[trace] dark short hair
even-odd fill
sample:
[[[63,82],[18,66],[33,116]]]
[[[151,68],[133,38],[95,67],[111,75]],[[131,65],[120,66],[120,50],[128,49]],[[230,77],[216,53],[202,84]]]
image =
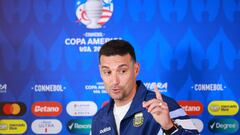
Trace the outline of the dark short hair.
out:
[[[100,62],[100,58],[102,55],[107,56],[111,56],[118,55],[123,56],[127,54],[130,54],[131,57],[134,62],[136,62],[136,57],[134,49],[132,45],[128,42],[124,40],[111,40],[107,42],[101,47],[99,54],[99,64]]]

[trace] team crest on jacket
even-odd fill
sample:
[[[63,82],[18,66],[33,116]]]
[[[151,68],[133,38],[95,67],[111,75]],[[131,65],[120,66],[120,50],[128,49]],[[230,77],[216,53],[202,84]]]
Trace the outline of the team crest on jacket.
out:
[[[135,127],[139,127],[143,124],[144,118],[143,117],[143,113],[141,112],[139,113],[138,113],[134,115],[133,126]]]

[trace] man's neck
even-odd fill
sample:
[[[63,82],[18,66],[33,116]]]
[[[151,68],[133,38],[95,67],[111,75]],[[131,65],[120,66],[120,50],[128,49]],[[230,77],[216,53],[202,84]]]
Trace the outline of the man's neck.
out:
[[[127,104],[132,101],[136,94],[137,89],[137,85],[136,83],[135,89],[131,90],[134,92],[130,94],[132,95],[129,97],[129,98],[121,100],[114,100],[114,101],[116,105],[116,106],[120,107],[118,106],[123,106]]]
[[[133,98],[130,99],[125,101],[120,100],[122,101],[118,100],[114,100],[115,103],[117,107],[126,105],[127,104],[132,101]]]

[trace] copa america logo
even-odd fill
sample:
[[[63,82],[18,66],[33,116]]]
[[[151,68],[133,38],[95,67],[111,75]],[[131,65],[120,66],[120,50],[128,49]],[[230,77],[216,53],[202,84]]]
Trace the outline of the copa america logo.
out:
[[[79,23],[83,23],[87,28],[92,29],[98,29],[102,27],[110,18],[112,16],[113,10],[113,5],[112,0],[79,0],[77,3],[76,15],[78,20],[76,21]]]

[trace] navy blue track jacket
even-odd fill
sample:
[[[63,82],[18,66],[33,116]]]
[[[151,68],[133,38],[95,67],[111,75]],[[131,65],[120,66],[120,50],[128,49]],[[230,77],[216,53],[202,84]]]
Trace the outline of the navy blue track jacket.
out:
[[[120,124],[120,134],[123,135],[164,135],[160,124],[159,124],[155,121],[150,113],[148,113],[146,109],[142,107],[142,102],[145,101],[152,100],[150,99],[156,98],[155,93],[151,91],[148,91],[141,81],[137,81],[138,88],[135,96],[128,111],[122,120]],[[92,124],[91,134],[94,135],[117,135],[117,130],[113,113],[114,102],[112,98],[109,103],[104,107],[97,112],[93,119]],[[163,101],[167,103],[169,108],[170,116],[179,126],[179,127],[178,131],[173,134],[175,135],[192,135],[199,134],[195,127],[193,125],[190,119],[186,114],[182,108],[177,104],[175,100],[162,94]]]

